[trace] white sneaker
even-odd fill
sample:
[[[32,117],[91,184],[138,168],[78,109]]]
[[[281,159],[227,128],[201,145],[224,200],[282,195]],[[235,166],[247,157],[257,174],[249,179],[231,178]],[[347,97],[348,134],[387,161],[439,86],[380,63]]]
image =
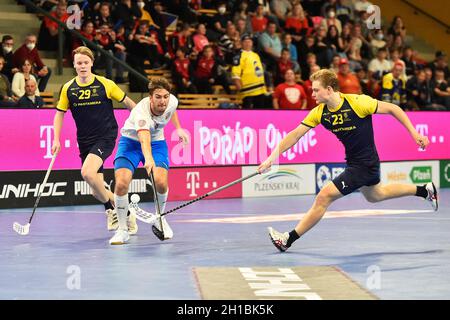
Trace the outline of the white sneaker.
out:
[[[108,231],[113,231],[117,230],[118,226],[118,219],[116,210],[108,209],[105,212],[105,213],[107,217],[107,225]]]
[[[161,241],[171,239],[173,236],[173,232],[167,221],[165,217],[161,217],[162,224],[163,226],[163,230],[161,230],[160,219],[157,219],[153,226],[152,225],[152,230],[156,237]]]
[[[429,182],[431,183],[427,183],[425,186],[428,192],[428,196],[427,196],[426,200],[430,201],[431,205],[435,212],[436,211],[438,210],[438,192],[433,182]]]
[[[127,231],[119,229],[115,232],[115,234],[109,241],[110,244],[113,245],[121,245],[125,244],[129,241],[130,237]]]
[[[287,246],[287,242],[289,238],[289,233],[287,232],[281,233],[272,228],[273,227],[268,227],[269,235],[270,237],[272,242],[276,248],[282,252],[286,251],[289,247]]]
[[[137,232],[138,231],[138,227],[136,219],[136,215],[134,211],[133,210],[129,210],[130,214],[128,217],[127,226],[128,224],[128,231],[130,235],[135,235]]]

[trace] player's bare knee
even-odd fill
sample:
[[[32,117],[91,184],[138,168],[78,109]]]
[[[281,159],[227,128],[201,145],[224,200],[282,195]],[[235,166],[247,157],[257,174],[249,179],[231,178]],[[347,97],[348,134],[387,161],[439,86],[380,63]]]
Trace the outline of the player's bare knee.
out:
[[[165,194],[168,190],[168,188],[167,183],[164,183],[160,184],[156,183],[156,188],[158,193],[163,194]]]
[[[97,173],[87,169],[82,168],[81,173],[83,179],[90,185],[94,183]]]
[[[122,179],[120,179],[116,181],[115,186],[115,192],[113,192],[117,195],[122,196],[126,194],[127,194],[129,186],[128,182]]]
[[[332,200],[331,196],[330,196],[325,192],[319,192],[315,200],[315,205],[323,207],[327,207],[331,204]]]
[[[161,194],[165,194],[167,192],[168,188],[168,184],[165,178],[155,177],[155,181],[157,192]]]
[[[385,198],[383,192],[379,191],[379,192],[370,193],[368,194],[364,194],[365,197],[368,202],[372,203],[376,203],[381,201]]]

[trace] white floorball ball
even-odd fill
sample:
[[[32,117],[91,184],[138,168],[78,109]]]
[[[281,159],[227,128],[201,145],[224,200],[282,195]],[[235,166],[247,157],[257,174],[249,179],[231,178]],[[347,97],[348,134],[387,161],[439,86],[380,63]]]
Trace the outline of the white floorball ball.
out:
[[[137,194],[132,194],[130,200],[131,198],[131,202],[134,203],[138,203],[140,200],[140,196]]]

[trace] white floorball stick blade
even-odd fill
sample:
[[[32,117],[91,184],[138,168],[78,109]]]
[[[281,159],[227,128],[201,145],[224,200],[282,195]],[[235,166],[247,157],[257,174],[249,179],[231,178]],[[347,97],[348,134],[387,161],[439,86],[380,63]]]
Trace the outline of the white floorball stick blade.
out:
[[[27,235],[29,232],[30,227],[30,223],[28,223],[25,225],[24,226],[19,224],[20,223],[16,222],[13,224],[13,228],[18,234],[23,235]]]

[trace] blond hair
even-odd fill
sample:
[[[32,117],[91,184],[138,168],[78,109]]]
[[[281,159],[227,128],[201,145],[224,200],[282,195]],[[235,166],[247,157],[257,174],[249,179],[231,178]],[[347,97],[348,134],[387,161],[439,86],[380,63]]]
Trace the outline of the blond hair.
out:
[[[338,79],[336,73],[333,71],[329,69],[322,69],[312,74],[310,77],[311,82],[315,81],[319,81],[324,88],[331,87],[334,91],[338,91],[339,89]]]
[[[94,64],[94,55],[92,51],[87,47],[83,46],[80,46],[73,50],[73,55],[78,54],[80,54],[88,56]]]
[[[148,87],[150,96],[151,95],[153,95],[153,92],[157,89],[164,89],[170,92],[171,86],[167,79],[163,78],[155,78],[150,81]]]

